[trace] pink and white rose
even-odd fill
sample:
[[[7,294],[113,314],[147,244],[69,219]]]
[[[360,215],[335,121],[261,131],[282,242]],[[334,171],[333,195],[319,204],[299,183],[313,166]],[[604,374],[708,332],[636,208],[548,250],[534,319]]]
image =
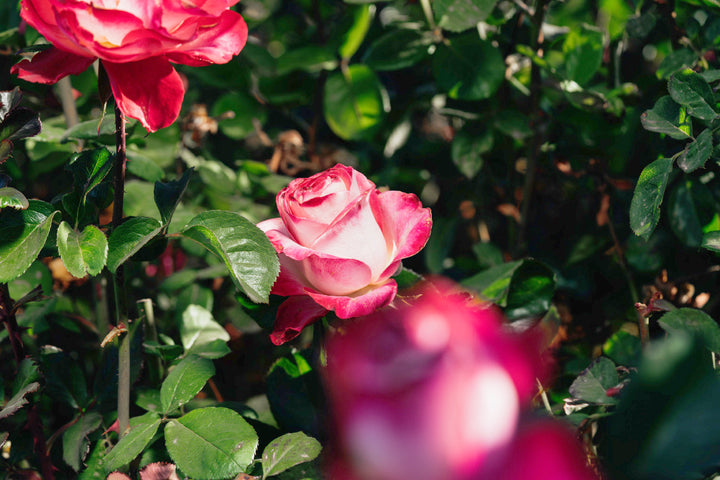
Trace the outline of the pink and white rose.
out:
[[[468,302],[468,296],[448,294],[448,286],[441,286],[441,291],[427,288],[416,303],[382,310],[362,319],[346,322],[342,330],[332,336],[327,345],[328,364],[324,375],[331,411],[334,417],[334,450],[330,463],[330,477],[334,480],[488,480],[492,479],[515,480],[592,480],[594,476],[587,467],[581,447],[566,428],[550,420],[530,420],[525,412],[536,389],[536,377],[543,374],[535,337],[519,336],[501,329],[502,318],[495,309]]]
[[[281,271],[271,293],[290,297],[280,306],[271,339],[276,344],[281,344],[298,335],[303,328],[332,310],[341,318],[349,318],[368,314],[392,301],[397,293],[397,283],[390,277],[399,270],[402,259],[413,255],[422,249],[429,237],[432,223],[430,210],[423,207],[416,195],[395,191],[378,191],[375,185],[359,172],[345,165],[337,165],[327,170],[304,179],[295,179],[277,195],[276,201],[280,216],[257,224],[267,235],[279,254]]]
[[[41,33],[54,46],[35,55],[31,61],[24,60],[12,67],[12,71],[22,79],[32,82],[50,84],[67,75],[81,73],[97,59],[101,60],[118,106],[125,115],[139,120],[150,132],[168,126],[176,119],[180,111],[185,89],[181,78],[170,63],[198,66],[226,63],[244,47],[249,32],[242,16],[228,9],[239,0],[21,0],[21,17]]]

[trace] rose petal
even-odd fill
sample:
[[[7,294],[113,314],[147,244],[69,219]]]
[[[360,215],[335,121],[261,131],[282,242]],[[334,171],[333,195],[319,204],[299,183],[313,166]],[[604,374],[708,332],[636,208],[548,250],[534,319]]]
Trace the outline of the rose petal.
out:
[[[301,295],[305,295],[305,287],[308,286],[308,283],[299,267],[298,263],[290,259],[282,253],[278,255],[281,267],[280,272],[275,282],[272,287],[272,294],[284,296]]]
[[[298,336],[304,327],[312,323],[326,314],[328,310],[317,304],[312,298],[305,296],[291,296],[279,306],[273,331],[270,336],[272,343],[276,345],[280,345]]]
[[[393,279],[384,284],[376,286],[371,286],[357,294],[350,296],[339,296],[325,295],[308,289],[307,292],[315,301],[326,309],[335,311],[338,317],[345,319],[359,316],[368,315],[377,309],[387,305],[394,299],[397,292],[397,284]]]
[[[51,84],[66,76],[71,74],[75,75],[83,72],[93,63],[95,59],[81,56],[52,47],[50,49],[39,52],[30,60],[25,59],[11,68],[11,73],[17,74],[19,78],[30,82],[47,84]]]
[[[184,94],[184,86],[179,75],[167,60],[156,57],[137,62],[123,63],[121,64],[103,61],[112,88],[113,94],[122,112],[128,116],[139,120],[150,133],[170,125],[177,117],[181,107]]]
[[[531,422],[520,429],[517,441],[510,447],[516,452],[522,452],[518,455],[513,455],[512,460],[507,463],[502,473],[502,478],[509,480],[524,480],[530,478],[541,480],[594,480],[598,478],[591,472],[586,463],[584,452],[570,431],[555,422],[545,420]]]
[[[68,52],[72,52],[81,56],[93,56],[87,49],[77,44],[74,40],[72,35],[69,36],[61,27],[57,25],[55,4],[45,1],[40,2],[27,0],[21,1],[21,15],[24,20],[34,28],[41,32],[46,39],[57,47]]]
[[[185,42],[172,51],[167,53],[167,58],[175,62],[193,66],[201,66],[216,63],[223,64],[229,61],[243,49],[248,37],[248,28],[243,18],[237,12],[226,10],[218,17],[211,17],[204,21],[196,23],[192,40]]]
[[[279,254],[283,254],[287,258],[281,260],[285,265],[287,272],[295,277],[298,282],[303,283],[323,293],[331,295],[344,295],[351,294],[365,287],[372,282],[371,271],[369,267],[360,261],[353,259],[338,258],[323,252],[313,250],[302,246],[289,237],[286,228],[278,225],[277,219],[259,223],[261,229],[267,229],[265,233]]]
[[[393,239],[396,249],[394,253],[394,260],[406,258],[419,252],[426,244],[430,236],[432,224],[431,212],[429,208],[423,208],[419,199],[415,195],[396,191],[387,191],[379,194],[379,203],[382,211],[383,231]]]
[[[358,260],[370,268],[373,282],[377,280],[391,262],[391,251],[392,245],[384,236],[379,224],[383,219],[376,218],[377,208],[373,208],[378,196],[375,191],[371,191],[349,206],[341,215],[311,246],[312,250],[320,251],[333,256]]]

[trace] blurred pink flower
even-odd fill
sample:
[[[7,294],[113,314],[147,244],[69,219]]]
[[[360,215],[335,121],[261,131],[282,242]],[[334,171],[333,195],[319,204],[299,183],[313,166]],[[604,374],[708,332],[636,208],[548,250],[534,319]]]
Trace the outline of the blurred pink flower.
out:
[[[125,115],[137,119],[151,132],[169,125],[178,117],[184,94],[183,82],[170,62],[198,66],[227,62],[243,48],[247,39],[247,26],[239,14],[228,9],[239,0],[22,0],[20,16],[38,31],[54,46],[35,55],[31,61],[24,60],[12,67],[12,72],[27,81],[50,84],[69,74],[80,74],[99,57],[108,76],[113,94],[120,109]]]
[[[395,191],[379,192],[374,184],[358,171],[343,165],[336,166],[307,178],[294,180],[278,194],[276,201],[280,216],[257,224],[267,235],[279,254],[281,269],[280,275],[273,287],[272,293],[290,297],[280,306],[271,339],[276,344],[281,344],[298,335],[303,328],[331,310],[341,318],[349,318],[368,314],[392,301],[396,295],[397,285],[390,277],[399,269],[402,259],[413,255],[422,249],[429,237],[432,223],[430,210],[422,206],[416,195]]]
[[[325,381],[334,421],[336,458],[330,462],[330,478],[334,480],[527,480],[591,480],[595,477],[586,466],[582,450],[571,433],[552,420],[531,420],[523,413],[535,392],[535,383],[543,368],[534,337],[516,335],[502,330],[500,314],[493,308],[469,303],[467,297],[449,294],[445,285],[443,293],[427,288],[415,304],[383,309],[367,317],[348,322],[328,342]]]

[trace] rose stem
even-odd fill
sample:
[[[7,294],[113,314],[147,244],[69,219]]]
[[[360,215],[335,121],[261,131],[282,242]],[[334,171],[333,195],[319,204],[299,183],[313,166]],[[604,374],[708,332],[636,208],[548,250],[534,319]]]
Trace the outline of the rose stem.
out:
[[[528,149],[526,174],[523,192],[520,219],[514,257],[523,254],[526,249],[526,232],[532,195],[534,188],[539,151],[542,144],[542,130],[540,126],[540,92],[542,80],[540,69],[533,61],[531,68],[531,76],[529,110],[530,119],[533,136]],[[542,27],[547,7],[548,0],[537,0],[534,13],[531,20],[533,33],[531,49],[540,55],[539,49],[542,45],[543,41]]]
[[[16,363],[16,372],[25,356],[25,351],[15,314],[14,303],[9,293],[8,285],[4,283],[0,283],[0,321],[4,326],[8,333]],[[48,480],[54,480],[54,470],[46,447],[46,443],[41,422],[38,415],[36,406],[32,405],[28,411],[28,420],[27,426],[33,436],[33,444],[35,452],[39,459],[41,472],[43,479]]]
[[[148,298],[139,301],[142,305],[145,315],[146,324],[147,326],[146,333],[148,340],[158,343],[158,339],[157,330],[154,315],[154,310],[152,300]],[[162,376],[162,362],[159,356],[154,358],[154,359],[148,362],[148,371],[149,377],[152,383],[157,384],[160,380]]]
[[[114,201],[113,206],[112,229],[114,230],[120,225],[123,215],[124,191],[126,163],[126,142],[125,119],[116,102],[115,109],[116,137],[116,162],[114,176]],[[130,378],[130,341],[131,335],[127,334],[121,339],[119,352],[118,377],[118,427],[119,437],[123,437],[129,428]],[[118,323],[127,317],[127,294],[125,289],[124,268],[121,264],[117,269],[114,278],[116,321]]]

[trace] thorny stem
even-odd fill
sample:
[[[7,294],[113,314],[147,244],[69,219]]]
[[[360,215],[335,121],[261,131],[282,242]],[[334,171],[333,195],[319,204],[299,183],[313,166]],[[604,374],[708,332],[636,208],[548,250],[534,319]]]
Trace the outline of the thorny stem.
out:
[[[533,137],[530,143],[527,158],[527,167],[522,199],[519,228],[516,245],[516,254],[519,254],[526,249],[525,238],[527,228],[529,209],[534,188],[539,151],[542,144],[542,135],[540,125],[540,91],[542,78],[539,66],[534,61],[531,66],[531,77],[529,110],[531,126],[533,130]],[[540,48],[543,42],[542,27],[547,7],[548,0],[538,0],[531,20],[533,28],[532,48],[538,55],[542,55]]]
[[[116,132],[116,162],[114,178],[114,196],[112,226],[114,231],[121,223],[123,212],[126,160],[126,141],[125,118],[116,103],[115,110]],[[121,439],[129,429],[130,381],[130,333],[121,338],[119,353],[118,376],[118,431]],[[127,298],[124,279],[124,269],[121,265],[116,271],[114,279],[116,322],[120,322],[127,317]]]
[[[25,358],[25,352],[19,327],[16,320],[14,303],[9,293],[8,285],[4,283],[0,283],[0,321],[8,332],[16,364],[16,371],[19,366],[21,361]],[[54,470],[46,445],[42,424],[38,415],[36,405],[32,405],[28,410],[28,421],[27,425],[33,437],[33,446],[40,463],[40,468],[43,479],[48,480],[54,480]]]

